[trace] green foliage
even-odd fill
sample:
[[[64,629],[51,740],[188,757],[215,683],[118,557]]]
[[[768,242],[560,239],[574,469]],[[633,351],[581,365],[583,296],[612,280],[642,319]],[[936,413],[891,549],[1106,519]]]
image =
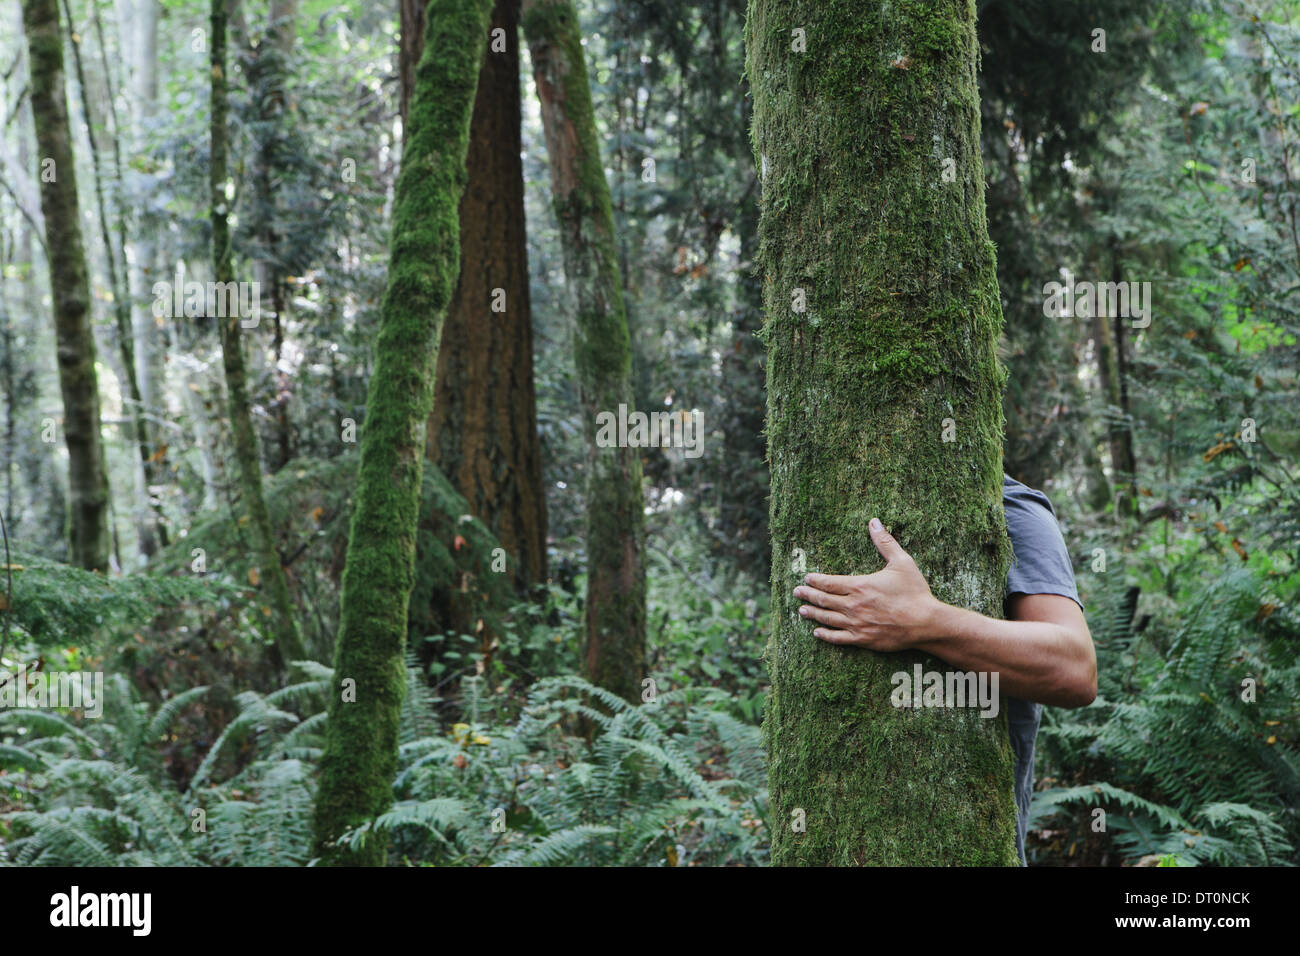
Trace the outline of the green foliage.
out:
[[[662,688],[713,687],[726,691],[732,698],[735,712],[751,723],[760,720],[766,691],[767,674],[762,658],[766,646],[769,597],[727,561],[715,558],[688,536],[672,534],[674,524],[665,526],[662,546],[656,543],[660,516],[653,517],[656,533],[648,548],[650,591],[648,643],[651,649],[650,671]]]
[[[472,688],[463,697],[474,723],[457,723],[445,734],[433,723],[428,692],[412,666],[403,716],[396,804],[340,841],[353,849],[382,838],[400,858],[416,864],[583,865],[598,862],[632,865],[759,863],[763,860],[764,773],[757,729],[726,714],[727,696],[715,691],[669,693],[638,707],[577,678],[544,679],[531,689],[526,707],[513,722],[501,723]],[[120,678],[112,688],[104,719],[81,723],[43,711],[0,711],[0,800],[18,808],[0,815],[0,861],[12,865],[297,865],[309,863],[311,804],[321,739],[323,695],[333,682],[329,669],[300,664],[306,679],[272,695],[240,694],[238,715],[222,732],[191,779],[176,785],[154,751],[177,715],[206,691],[199,687],[150,714]],[[594,722],[592,741],[559,729],[577,716]]]
[[[412,641],[477,631],[476,622],[483,621],[487,640],[506,633],[505,618],[514,599],[505,575],[492,571],[497,541],[437,468],[429,464],[423,470],[415,567],[408,619]],[[302,610],[308,645],[318,656],[327,653],[337,628],[343,558],[352,511],[357,458],[347,455],[323,460],[300,458],[267,480],[267,503],[283,556],[290,560],[290,587]],[[246,599],[255,600],[257,592],[248,589],[249,571],[255,564],[243,525],[224,510],[200,517],[185,535],[157,558],[152,567],[161,573],[187,573],[196,547],[205,551],[206,580],[222,584],[227,594],[242,593]],[[257,614],[244,624],[257,634]]]
[[[147,626],[160,605],[175,608],[194,603],[208,604],[234,593],[228,584],[206,582],[196,577],[186,578],[140,573],[117,577],[85,571],[28,554],[14,553],[13,592],[10,599],[11,621],[16,630],[11,646],[30,643],[41,649],[72,644],[82,646],[96,635]],[[0,588],[5,582],[0,574]]]
[[[1082,846],[1086,857],[1096,862],[1110,852],[1131,863],[1152,856],[1169,856],[1180,864],[1282,865],[1296,863],[1300,834],[1294,810],[1300,791],[1300,764],[1294,703],[1300,693],[1300,665],[1294,657],[1294,586],[1240,567],[1223,572],[1197,599],[1190,593],[1167,645],[1160,637],[1161,622],[1134,625],[1136,587],[1104,593],[1092,621],[1104,687],[1096,705],[1081,711],[1048,711],[1040,737],[1040,775],[1060,768],[1082,784],[1051,787],[1035,794],[1030,825]],[[1094,809],[1107,809],[1106,830],[1098,833],[1092,826]]]
[[[405,744],[395,790],[401,797],[390,813],[354,831],[348,840],[357,844],[385,832],[401,858],[447,865],[715,865],[762,862],[766,854],[763,838],[764,771],[757,727],[729,716],[727,695],[714,691],[681,691],[658,695],[657,702],[634,705],[579,678],[549,678],[535,683],[517,720],[508,724],[456,724],[450,737],[425,738]],[[561,730],[577,716],[595,727],[591,742]]]

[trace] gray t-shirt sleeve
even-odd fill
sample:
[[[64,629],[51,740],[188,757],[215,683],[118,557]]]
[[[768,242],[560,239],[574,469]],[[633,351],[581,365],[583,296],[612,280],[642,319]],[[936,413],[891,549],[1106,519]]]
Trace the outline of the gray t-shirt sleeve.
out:
[[[1014,556],[1008,573],[1006,594],[1055,594],[1070,598],[1081,606],[1069,553],[1049,499],[1043,494],[1004,475],[1003,496],[1004,511]],[[1042,711],[1040,704],[1008,697],[1009,732],[1014,756],[1014,791],[1017,810],[1016,846],[1022,865],[1026,862],[1025,848],[1028,819],[1032,799],[1035,742]]]
[[[1053,594],[1069,597],[1082,607],[1076,585],[1070,556],[1050,501],[1044,494],[1004,475],[1003,500],[1008,532],[1014,555],[1007,579],[1006,594]]]

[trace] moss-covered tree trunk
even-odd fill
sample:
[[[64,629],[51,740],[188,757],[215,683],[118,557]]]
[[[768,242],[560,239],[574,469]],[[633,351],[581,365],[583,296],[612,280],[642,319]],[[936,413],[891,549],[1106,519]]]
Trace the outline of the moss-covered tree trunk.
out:
[[[389,267],[366,402],[355,502],[347,550],[334,667],[335,694],[331,700],[315,808],[315,849],[324,864],[381,865],[385,846],[374,837],[354,854],[335,843],[344,830],[370,820],[390,805],[397,762],[397,737],[404,682],[404,650],[415,554],[427,420],[432,408],[439,336],[458,273],[458,205],[466,179],[465,163],[473,101],[488,36],[491,0],[432,0],[426,11],[424,51],[417,70],[401,169],[395,191]]]
[[[264,494],[257,437],[252,421],[238,309],[229,309],[234,315],[215,317],[219,328],[232,436],[237,463],[241,495],[260,572],[260,585],[269,600],[278,666],[304,656],[296,610],[288,588],[286,575],[276,546]],[[233,288],[234,279],[228,215],[227,180],[227,93],[226,72],[227,0],[211,0],[211,120],[210,195],[213,241],[214,281]]]
[[[772,686],[763,728],[770,761],[772,860],[777,865],[1016,864],[1012,767],[1005,717],[981,718],[977,708],[894,708],[892,675],[921,663],[928,672],[947,669],[933,658],[834,646],[815,639],[791,592],[807,572],[872,573],[882,566],[868,533],[868,520],[879,516],[916,560],[940,600],[999,616],[1008,549],[1001,503],[1001,371],[994,352],[1001,320],[993,249],[987,238],[980,154],[973,1],[896,0],[851,6],[784,0],[751,0],[746,30],[748,73],[754,94],[753,146],[762,177],[760,240],[768,349],[768,432],[772,472],[773,626],[768,652]]]
[[[109,546],[108,515],[109,491],[100,426],[100,411],[88,276],[81,231],[77,187],[65,91],[64,64],[59,22],[58,0],[23,0],[22,10],[31,68],[30,92],[41,173],[40,197],[45,226],[54,313],[59,377],[64,409],[63,431],[69,455],[69,561],[89,570],[107,570]]]
[[[536,414],[521,150],[518,28],[520,0],[497,0],[490,28],[503,30],[486,53],[477,88],[467,160],[468,180],[459,208],[461,269],[455,296],[448,310],[439,349],[434,410],[430,418],[426,452],[469,503],[473,514],[487,524],[509,556],[509,571],[519,591],[545,578],[546,513],[541,474],[541,453]]]
[[[621,405],[633,411],[630,342],[616,252],[610,194],[601,159],[577,15],[570,0],[524,0],[523,17],[540,103],[567,282],[575,305],[575,359],[586,445],[587,600],[584,658],[589,679],[629,700],[639,700],[645,653],[645,611],[644,524],[639,449],[597,444],[597,415],[604,411],[618,417]]]

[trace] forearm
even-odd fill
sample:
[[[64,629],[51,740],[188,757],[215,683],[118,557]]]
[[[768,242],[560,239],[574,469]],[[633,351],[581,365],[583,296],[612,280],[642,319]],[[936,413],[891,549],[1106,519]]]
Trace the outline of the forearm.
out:
[[[973,611],[940,603],[924,632],[917,637],[914,646],[963,671],[999,672],[999,691],[1009,696],[1056,706],[1071,707],[1086,706],[1095,696],[1095,664],[1090,641],[1085,644],[1068,628],[1051,622],[1002,620],[990,618]]]

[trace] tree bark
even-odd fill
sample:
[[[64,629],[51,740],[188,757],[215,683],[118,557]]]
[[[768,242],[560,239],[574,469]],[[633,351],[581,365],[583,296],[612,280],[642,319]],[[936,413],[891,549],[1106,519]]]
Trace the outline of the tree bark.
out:
[[[721,381],[724,395],[723,455],[710,466],[717,489],[718,523],[715,550],[731,556],[738,567],[760,580],[770,575],[770,552],[768,518],[769,475],[764,425],[764,348],[757,334],[762,326],[762,279],[752,272],[758,252],[758,209],[755,195],[745,201],[736,224],[739,234],[742,273],[737,280],[736,308],[733,314],[732,351],[723,357]]]
[[[1132,427],[1132,417],[1129,402],[1126,340],[1124,326],[1125,316],[1110,316],[1111,328],[1109,343],[1113,351],[1112,379],[1106,385],[1109,399],[1114,407],[1116,418],[1110,422],[1110,441],[1112,452],[1112,466],[1119,496],[1117,509],[1124,517],[1137,517],[1139,510],[1136,471],[1137,466]],[[1110,244],[1112,274],[1111,282],[1120,283],[1122,276],[1119,241],[1113,235]]]
[[[610,194],[600,156],[590,90],[576,11],[569,0],[524,0],[523,18],[540,102],[567,283],[575,302],[575,360],[586,446],[587,601],[584,658],[589,679],[631,701],[639,701],[645,654],[644,508],[639,450],[626,447],[598,447],[596,416],[602,411],[618,416],[622,405],[633,411],[630,344],[617,258]]]
[[[459,207],[461,269],[455,295],[448,310],[439,348],[434,409],[428,423],[427,458],[439,467],[468,502],[474,515],[485,522],[508,554],[516,590],[525,594],[529,585],[546,579],[546,515],[536,410],[521,151],[518,29],[519,0],[497,0],[490,28],[504,30],[506,50],[487,50],[478,84],[467,159],[468,182]]]
[[[103,570],[108,567],[109,537],[107,517],[109,490],[100,426],[100,411],[86,259],[81,234],[75,170],[66,101],[64,67],[57,0],[23,0],[23,15],[31,66],[31,97],[38,152],[43,164],[51,160],[50,176],[41,175],[40,191],[53,298],[59,374],[65,414],[64,433],[69,455],[70,524],[70,561],[86,569]]]
[[[475,90],[487,42],[491,0],[433,0],[428,7],[424,52],[418,68],[407,139],[395,194],[389,270],[368,390],[354,509],[342,585],[340,623],[334,658],[335,695],[331,701],[315,809],[315,850],[325,865],[383,864],[385,848],[373,834],[362,850],[352,854],[336,843],[345,830],[374,818],[390,805],[397,762],[397,734],[405,682],[404,655],[424,460],[425,424],[432,408],[434,375],[442,323],[454,290],[459,263],[458,204],[467,178],[465,162]]]
[[[135,442],[139,463],[136,476],[141,494],[133,509],[140,553],[146,559],[169,543],[159,503],[151,502],[150,488],[158,484],[159,477],[145,416],[145,410],[138,381],[125,254],[125,236],[120,208],[115,210],[114,222],[109,217],[100,149],[96,133],[96,123],[81,54],[81,38],[73,23],[70,2],[64,0],[64,10],[70,20],[67,30],[91,157],[91,170],[107,278],[112,291],[115,328],[126,408],[132,424],[131,440]],[[109,133],[113,139],[117,188],[121,191],[121,163],[115,121]],[[105,56],[105,82],[109,88],[107,93],[108,113],[115,116],[114,100]],[[115,244],[111,235],[115,223],[121,243]],[[98,13],[94,11],[95,26],[98,30]],[[102,28],[99,34],[102,49]]]
[[[1004,706],[992,720],[970,707],[895,708],[891,674],[945,670],[939,661],[916,652],[889,654],[823,643],[799,616],[792,592],[807,571],[840,574],[873,573],[882,563],[869,537],[868,520],[878,516],[916,560],[939,600],[1000,617],[1009,548],[1001,502],[1002,373],[994,353],[1001,320],[993,247],[987,237],[981,164],[973,1],[861,3],[849,19],[833,6],[798,5],[788,0],[751,0],[746,28],[749,75],[754,94],[753,150],[762,175],[760,238],[768,353],[768,435],[772,472],[773,624],[768,653],[772,685],[763,726],[769,759],[774,865],[1016,865],[1012,768]],[[793,51],[795,27],[805,31],[806,52]]]
[[[257,437],[251,418],[238,310],[232,309],[236,315],[216,317],[220,335],[232,433],[242,496],[257,554],[262,586],[270,600],[278,670],[304,656],[295,607],[288,588],[286,575],[276,546],[264,494]],[[215,283],[234,284],[226,189],[228,144],[226,64],[227,0],[211,0],[211,146],[210,191]]]
[[[144,422],[153,472],[145,471],[150,497],[166,479],[167,467],[161,429],[149,417],[162,418],[166,415],[164,362],[166,350],[164,328],[151,312],[151,292],[157,272],[158,245],[152,224],[138,219],[131,243],[133,253],[128,269],[128,286],[130,290],[136,378],[140,400],[146,417]],[[143,126],[156,115],[159,89],[158,36],[159,9],[157,0],[137,0],[136,18],[128,26],[128,44],[133,53],[134,65],[131,85],[134,114]],[[155,503],[159,517],[160,544],[167,545],[166,523],[162,521],[162,500]],[[136,142],[137,153],[145,151],[144,143]]]
[[[423,51],[425,5],[424,0],[399,0],[399,107],[405,137],[411,99],[413,95],[416,71]]]

